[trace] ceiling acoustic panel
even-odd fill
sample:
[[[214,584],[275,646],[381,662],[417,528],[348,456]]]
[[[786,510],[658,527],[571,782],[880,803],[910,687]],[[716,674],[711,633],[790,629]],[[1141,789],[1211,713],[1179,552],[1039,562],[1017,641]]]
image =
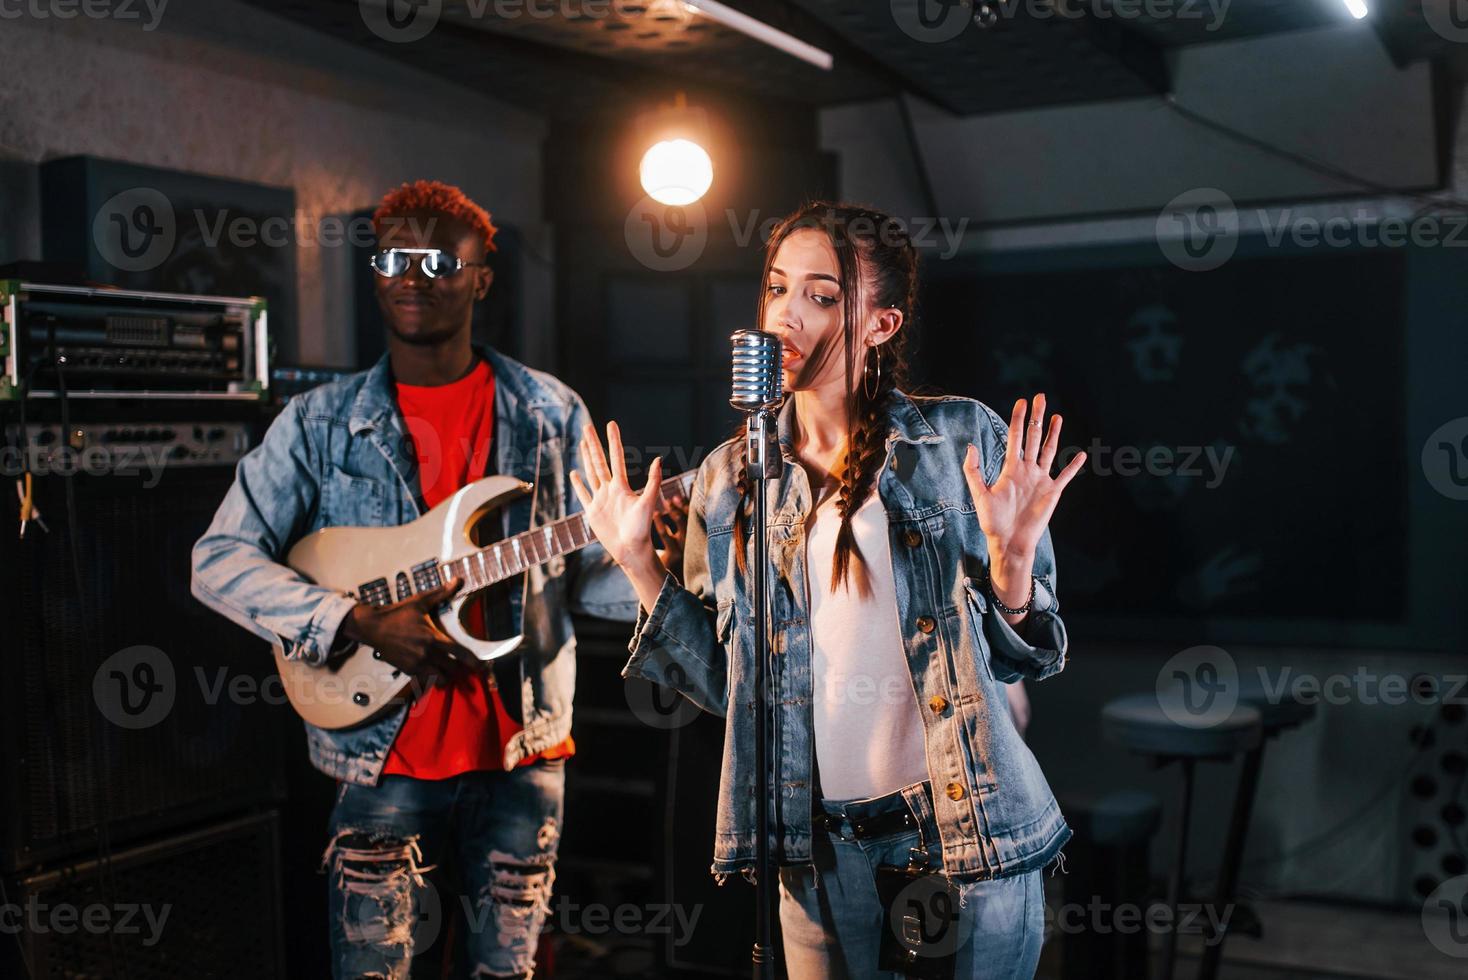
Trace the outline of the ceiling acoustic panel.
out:
[[[972,2],[928,0],[794,0],[797,5],[828,24],[846,41],[875,59],[901,79],[907,89],[955,114],[970,115],[1053,105],[1142,96],[1167,90],[1167,75],[1161,47],[1119,20],[1095,17],[1084,11],[1075,16],[1047,15],[1045,3],[1005,0],[992,4],[996,19],[985,27]]]
[[[832,106],[911,92],[959,117],[1139,97],[1170,90],[1168,49],[1339,25],[1346,16],[1339,0],[950,0],[726,0],[736,10],[833,54],[833,70],[822,70],[731,29],[676,0],[248,0],[256,6],[548,116],[573,120],[681,88],[692,96],[727,93],[779,105]],[[398,13],[397,26],[384,26],[388,5]],[[431,23],[431,30],[416,32],[403,24]]]

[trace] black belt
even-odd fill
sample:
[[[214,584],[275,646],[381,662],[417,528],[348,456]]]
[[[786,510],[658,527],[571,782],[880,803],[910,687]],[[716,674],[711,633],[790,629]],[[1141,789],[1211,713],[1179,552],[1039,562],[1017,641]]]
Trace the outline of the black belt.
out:
[[[824,830],[843,839],[865,840],[892,835],[918,826],[910,810],[905,806],[900,810],[894,810],[878,815],[857,820],[852,820],[822,811],[813,814],[813,827],[817,830]],[[853,837],[847,838],[842,832],[842,823],[850,823]]]

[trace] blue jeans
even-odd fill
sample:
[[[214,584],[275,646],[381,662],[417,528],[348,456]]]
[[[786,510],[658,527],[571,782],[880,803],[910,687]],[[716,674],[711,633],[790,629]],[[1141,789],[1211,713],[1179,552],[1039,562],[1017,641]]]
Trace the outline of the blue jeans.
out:
[[[436,782],[389,774],[375,787],[342,782],[330,822],[330,841],[322,863],[329,876],[329,915],[334,977],[340,980],[406,978],[414,954],[428,948],[458,912],[422,874],[441,861],[453,862],[463,889],[463,917],[467,922],[468,973],[475,977],[531,977],[538,937],[549,909],[557,847],[561,832],[565,760],[541,761],[506,772],[473,772]]]
[[[930,867],[942,870],[941,852],[930,792],[923,782],[884,797],[855,801],[821,801],[824,812],[843,819],[839,828],[817,834],[812,844],[814,868],[790,867],[780,869],[780,919],[786,965],[791,980],[863,980],[899,976],[876,968],[883,930],[887,929],[874,875],[879,865],[907,866],[913,849],[927,853]],[[960,900],[956,930],[956,980],[1031,980],[1040,958],[1044,925],[1043,868],[1008,877],[957,884]],[[914,828],[860,841],[853,839],[852,824],[907,807],[916,821]]]

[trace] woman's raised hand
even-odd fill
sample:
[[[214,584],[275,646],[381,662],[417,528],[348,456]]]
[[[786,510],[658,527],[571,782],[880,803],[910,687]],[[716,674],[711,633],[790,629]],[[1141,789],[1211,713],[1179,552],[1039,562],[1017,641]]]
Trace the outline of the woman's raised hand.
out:
[[[1049,474],[1058,450],[1062,419],[1058,414],[1050,418],[1048,432],[1042,439],[1045,398],[1044,393],[1035,395],[1032,405],[1021,398],[1015,403],[1009,425],[1006,458],[993,486],[985,484],[977,448],[970,443],[964,463],[965,476],[975,504],[980,525],[989,543],[991,558],[1006,558],[1021,565],[1031,561],[1063,490],[1084,465],[1086,453],[1078,453],[1054,478]]]
[[[611,558],[626,570],[659,566],[651,536],[652,521],[659,508],[659,488],[662,477],[661,457],[655,458],[648,469],[646,486],[642,492],[632,490],[627,479],[624,449],[617,422],[606,425],[610,463],[593,426],[589,423],[584,427],[580,445],[580,457],[587,471],[574,470],[571,475],[572,488],[580,501],[590,527]]]

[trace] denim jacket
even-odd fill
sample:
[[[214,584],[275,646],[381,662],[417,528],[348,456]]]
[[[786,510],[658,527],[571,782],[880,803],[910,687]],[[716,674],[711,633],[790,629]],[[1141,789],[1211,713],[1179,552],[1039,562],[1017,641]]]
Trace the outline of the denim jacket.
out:
[[[1036,552],[1034,606],[1018,634],[990,603],[987,587],[987,547],[961,467],[969,441],[979,447],[986,481],[996,479],[1005,455],[1007,425],[975,399],[914,397],[894,391],[889,405],[886,453],[876,485],[889,525],[897,611],[914,696],[919,704],[945,874],[966,880],[1004,877],[1043,867],[1055,858],[1071,834],[1034,756],[1011,723],[1004,684],[1020,678],[1045,679],[1064,668],[1068,636],[1058,613],[1053,552],[1047,531]],[[669,575],[651,610],[640,609],[623,676],[637,676],[676,689],[700,707],[727,719],[712,868],[719,881],[734,871],[752,875],[756,834],[752,582],[738,572],[732,548],[743,440],[730,440],[714,450],[701,466],[691,496],[685,556],[685,588]],[[767,488],[772,643],[778,671],[778,815],[772,813],[772,852],[784,865],[810,862],[814,765],[812,648],[804,536],[812,496],[807,474],[792,453],[793,398],[779,411],[778,428],[784,466]],[[752,563],[752,520],[745,520],[746,557]]]
[[[288,402],[259,445],[238,464],[236,476],[209,529],[193,548],[192,592],[201,602],[284,649],[286,657],[321,664],[355,598],[309,582],[281,562],[295,541],[325,526],[398,526],[424,513],[415,455],[394,396],[389,362],[385,355],[373,368],[304,393]],[[636,616],[636,593],[599,544],[528,570],[524,590],[510,589],[512,633],[521,633],[519,706],[523,729],[506,746],[505,767],[564,740],[570,732],[575,666],[571,611],[631,622]],[[589,417],[582,399],[566,385],[488,348],[477,349],[495,372],[494,471],[534,483],[535,491],[503,509],[503,531],[506,537],[529,528],[533,497],[537,527],[581,509],[568,481],[572,470],[580,468],[578,433]],[[406,704],[360,727],[329,731],[306,725],[311,762],[329,776],[354,783],[375,784],[407,712]],[[501,687],[507,700],[517,693]]]

